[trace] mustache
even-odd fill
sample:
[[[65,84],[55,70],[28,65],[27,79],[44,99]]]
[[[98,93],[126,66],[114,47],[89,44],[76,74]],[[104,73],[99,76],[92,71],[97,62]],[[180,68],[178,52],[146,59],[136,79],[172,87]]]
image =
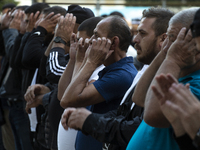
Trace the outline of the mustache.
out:
[[[135,42],[134,48],[140,50],[141,50],[141,47],[136,43]]]

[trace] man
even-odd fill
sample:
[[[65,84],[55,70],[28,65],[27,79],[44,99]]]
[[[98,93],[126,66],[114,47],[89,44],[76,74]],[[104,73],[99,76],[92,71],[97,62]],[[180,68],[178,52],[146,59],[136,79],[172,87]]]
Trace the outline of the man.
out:
[[[58,99],[57,98],[57,91],[55,88],[52,94],[47,92],[51,91],[46,86],[38,84],[37,84],[30,86],[25,95],[25,98],[28,102],[30,98],[34,99],[34,103],[33,103],[29,105],[27,103],[27,109],[38,106],[40,104],[42,104],[48,111],[48,115],[51,132],[49,133],[53,133],[52,136],[53,141],[50,145],[57,145],[57,139],[58,125],[60,121],[61,116],[63,112],[63,108],[61,107]],[[49,58],[47,66],[47,75],[50,82],[56,83],[56,80],[58,80],[64,71],[64,69],[60,70],[60,76],[59,76],[58,72],[59,68],[54,65],[64,68],[66,67],[66,64],[70,65],[67,60],[65,56],[65,50],[60,47],[55,47],[50,50]],[[94,17],[87,19],[83,22],[82,22],[78,28],[77,37],[77,39],[83,38],[84,41],[85,39],[86,38],[90,38],[93,34],[93,30],[96,26],[98,22],[103,18],[100,17]],[[60,127],[59,126],[58,140],[58,148],[61,149],[66,148],[71,150],[74,149],[75,138],[73,141],[73,137],[76,137],[76,133],[75,133],[69,137],[70,139],[70,145],[65,143],[69,143],[65,136],[69,134],[64,131],[64,133]],[[66,24],[64,25],[71,29],[72,32],[73,30],[73,25],[70,23],[72,22],[68,20]],[[41,99],[37,98],[45,94],[45,93],[49,93],[45,95],[53,95],[49,97],[51,98],[45,98],[48,96],[45,96]],[[70,55],[73,53],[69,53],[70,57],[69,63],[74,59],[74,55]],[[62,33],[66,36],[65,32],[63,30]],[[71,24],[72,26],[71,28],[69,24]],[[53,146],[51,147],[56,147],[57,149],[57,146]],[[54,62],[58,62],[57,64]],[[54,67],[51,66],[53,65],[55,66]],[[73,37],[74,39],[74,34]],[[97,77],[97,72],[96,75]]]
[[[92,105],[91,108],[93,112],[105,113],[110,110],[117,108],[119,104],[121,99],[130,85],[137,71],[134,66],[132,57],[126,57],[126,52],[128,47],[130,43],[130,37],[131,35],[130,30],[126,23],[121,17],[115,16],[109,16],[98,23],[94,30],[94,34],[90,40],[90,45],[86,53],[90,53],[85,57],[85,60],[76,60],[79,62],[75,64],[80,65],[80,69],[79,67],[77,73],[73,74],[72,79],[66,90],[65,91],[61,100],[61,106],[65,108],[71,106],[79,107]],[[102,149],[102,143],[98,143],[98,145],[92,145],[92,142],[88,139],[94,140],[89,136],[84,136],[80,131],[77,136],[77,142],[76,149]],[[102,63],[106,66],[99,74],[99,79],[91,84],[86,85],[89,78],[91,74],[95,69],[101,65]],[[64,83],[60,80],[59,83]],[[65,80],[64,84],[65,83],[69,83]],[[64,77],[60,79],[64,79]],[[59,87],[58,93],[60,89]]]
[[[6,131],[9,120],[10,121],[15,140],[15,147],[18,149],[32,149],[31,142],[30,138],[26,137],[30,137],[29,122],[27,114],[24,112],[24,108],[23,97],[21,93],[21,82],[20,84],[21,78],[21,73],[20,71],[10,67],[9,60],[11,59],[11,55],[12,49],[14,45],[15,39],[17,36],[20,29],[20,24],[21,18],[23,18],[24,13],[19,6],[16,11],[14,11],[11,15],[7,13],[4,18],[2,22],[2,26],[4,29],[2,33],[3,35],[5,46],[5,57],[2,66],[0,84],[1,84],[0,93],[1,99],[4,107],[6,105],[9,110],[9,116],[5,108],[4,113],[5,111],[6,124],[2,126],[2,129],[3,137],[7,137],[10,133]],[[10,143],[6,144],[5,145],[6,149],[10,149]],[[9,141],[10,140],[5,140],[5,143]]]
[[[63,124],[65,124],[65,119],[68,119],[68,124],[67,124],[70,128],[81,129],[83,133],[91,135],[98,140],[106,143],[110,143],[107,149],[125,149],[131,137],[139,125],[142,119],[141,116],[142,109],[136,105],[131,109],[132,102],[131,99],[132,93],[134,89],[135,85],[139,79],[141,75],[147,67],[145,66],[143,70],[136,76],[134,81],[130,89],[126,93],[123,99],[119,108],[115,110],[109,112],[105,114],[100,114],[92,113],[82,108],[80,109],[74,110],[69,118],[67,116],[67,110],[63,115]],[[173,13],[166,9],[156,8],[151,8],[143,11],[143,15],[142,20],[138,28],[138,33],[134,41],[137,43],[137,50],[140,45],[140,51],[143,51],[144,54],[141,56],[141,52],[137,54],[140,58],[144,57],[148,54],[155,53],[154,51],[157,51],[161,49],[161,46],[164,39],[167,28],[167,24]],[[157,32],[157,28],[161,28],[164,29],[160,32]],[[151,62],[153,58],[149,57],[147,62]],[[151,38],[155,39],[157,38],[156,42]],[[145,50],[146,51],[150,52],[145,54]],[[145,32],[144,36],[141,32]],[[146,42],[149,45],[145,45]],[[144,40],[147,38],[149,40]],[[66,127],[66,125],[63,126]]]
[[[191,31],[189,31],[189,35],[181,39],[181,42],[176,38],[178,34],[182,27],[186,27],[184,30],[189,27],[193,20],[195,12],[198,10],[193,8],[191,9],[184,10],[174,15],[170,20],[169,25],[167,33],[168,37],[165,42],[164,47],[166,47],[166,51],[165,51],[166,57],[161,57],[152,62],[146,73],[142,78],[146,80],[144,80],[139,83],[141,88],[149,89],[145,96],[141,100],[140,104],[143,104],[145,106],[144,119],[130,141],[127,149],[145,149],[153,149],[174,150],[179,149],[177,144],[174,139],[172,135],[172,128],[169,127],[170,125],[168,121],[162,112],[156,97],[153,93],[152,89],[147,87],[154,85],[157,85],[156,79],[153,77],[156,75],[171,73],[177,80],[179,77],[179,82],[186,83],[190,83],[190,87],[193,94],[200,98],[199,91],[199,84],[195,84],[199,82],[199,67],[198,54],[193,40],[192,39]],[[141,91],[136,94],[145,94]],[[188,20],[184,20],[185,16],[187,16]],[[179,43],[173,43],[176,39]],[[168,112],[169,114],[172,112]]]

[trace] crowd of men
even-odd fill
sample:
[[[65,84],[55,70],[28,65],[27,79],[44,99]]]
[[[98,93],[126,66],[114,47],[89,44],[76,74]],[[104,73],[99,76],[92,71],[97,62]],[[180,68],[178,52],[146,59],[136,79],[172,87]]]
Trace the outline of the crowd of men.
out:
[[[59,6],[50,6],[45,3],[36,3],[29,6],[16,6],[11,4],[3,5],[0,30],[0,56],[1,61],[0,80],[0,150],[7,150],[126,150],[195,150],[200,149],[200,42],[200,9],[194,8],[186,9],[175,14],[166,8],[156,7],[145,9],[134,36],[123,15],[117,12],[112,13],[107,16],[95,16],[91,9],[71,4],[67,10]],[[133,58],[128,53],[133,45],[138,54]]]

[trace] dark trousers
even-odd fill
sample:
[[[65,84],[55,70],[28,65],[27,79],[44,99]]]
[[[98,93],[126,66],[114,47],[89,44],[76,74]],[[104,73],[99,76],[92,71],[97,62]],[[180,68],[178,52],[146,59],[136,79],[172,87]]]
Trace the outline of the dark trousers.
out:
[[[25,101],[21,100],[16,100],[18,101],[8,101],[10,102],[9,109],[9,118],[13,132],[15,141],[15,144],[16,150],[30,150],[34,149],[32,147],[30,135],[30,125],[28,115],[25,111]],[[4,102],[7,101],[6,98]]]

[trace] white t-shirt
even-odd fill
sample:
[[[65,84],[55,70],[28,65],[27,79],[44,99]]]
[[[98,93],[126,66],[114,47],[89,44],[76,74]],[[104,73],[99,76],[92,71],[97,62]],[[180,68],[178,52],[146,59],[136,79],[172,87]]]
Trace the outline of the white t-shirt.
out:
[[[60,121],[58,129],[58,133],[57,137],[58,143],[57,142],[58,146],[58,150],[75,150],[75,143],[77,132],[77,130],[71,129],[70,128],[67,130],[64,129],[61,123],[61,121]],[[97,68],[96,69],[93,73],[88,81],[89,83],[92,80],[97,80],[99,78],[98,75],[99,71],[100,71],[106,66],[102,65]]]

